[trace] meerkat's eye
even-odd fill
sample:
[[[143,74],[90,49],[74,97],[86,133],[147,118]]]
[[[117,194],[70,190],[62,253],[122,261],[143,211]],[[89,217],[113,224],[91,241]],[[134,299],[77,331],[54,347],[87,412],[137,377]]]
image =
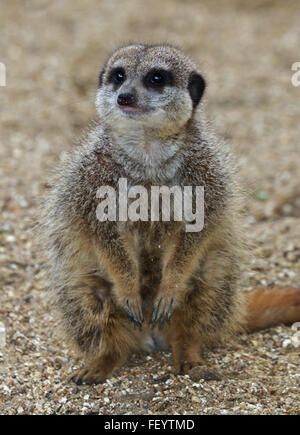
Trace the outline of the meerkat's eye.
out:
[[[111,71],[109,77],[109,82],[119,85],[123,83],[126,79],[126,75],[124,69],[122,68],[116,68]]]
[[[157,72],[153,74],[150,78],[150,80],[151,84],[158,85],[162,85],[164,82],[164,78],[161,73]]]
[[[171,86],[173,83],[173,77],[171,72],[164,70],[152,70],[147,73],[147,74],[144,79],[144,85],[149,88],[161,88],[167,85]]]

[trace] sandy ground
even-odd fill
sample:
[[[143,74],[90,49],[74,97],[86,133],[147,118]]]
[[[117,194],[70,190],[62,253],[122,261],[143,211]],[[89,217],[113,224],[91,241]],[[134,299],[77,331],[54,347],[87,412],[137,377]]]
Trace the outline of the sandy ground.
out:
[[[82,130],[95,115],[93,102],[99,69],[106,55],[117,45],[131,41],[169,41],[183,47],[202,67],[208,83],[206,97],[208,118],[214,121],[216,131],[230,143],[240,165],[242,178],[250,193],[247,203],[247,218],[250,238],[256,243],[251,269],[246,271],[243,286],[246,290],[261,285],[298,285],[300,274],[300,157],[300,107],[299,103],[300,89],[291,85],[291,64],[299,60],[300,26],[300,3],[296,1],[176,1],[103,0],[17,1],[13,0],[0,7],[0,61],[7,65],[7,86],[0,88],[1,129],[0,134],[1,187],[0,202],[1,214],[0,237],[0,320],[6,327],[6,346],[0,348],[0,414],[40,413],[169,414],[300,414],[300,387],[299,350],[290,342],[295,332],[289,327],[279,326],[270,330],[238,338],[235,343],[213,350],[207,354],[208,366],[218,371],[217,379],[211,380],[204,374],[176,377],[171,372],[171,356],[165,353],[134,358],[103,385],[78,387],[68,381],[70,374],[80,363],[56,335],[55,315],[48,308],[45,287],[46,282],[43,260],[33,242],[32,226],[36,220],[36,199],[43,191],[49,170],[59,159],[62,152],[73,146]]]

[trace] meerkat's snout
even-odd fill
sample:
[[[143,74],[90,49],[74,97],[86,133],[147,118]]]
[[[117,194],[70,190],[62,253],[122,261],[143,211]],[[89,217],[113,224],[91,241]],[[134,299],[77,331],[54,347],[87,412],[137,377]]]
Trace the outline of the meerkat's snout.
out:
[[[134,95],[131,93],[122,93],[118,95],[117,101],[120,106],[133,106],[135,103]]]
[[[141,113],[143,112],[143,108],[139,107],[138,102],[137,94],[135,90],[131,89],[128,91],[121,90],[119,94],[117,96],[117,106],[124,112],[130,114],[134,114]]]

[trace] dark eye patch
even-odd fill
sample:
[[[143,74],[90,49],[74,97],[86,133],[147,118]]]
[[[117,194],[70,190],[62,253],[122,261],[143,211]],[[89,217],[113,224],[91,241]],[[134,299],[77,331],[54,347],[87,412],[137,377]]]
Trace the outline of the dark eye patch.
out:
[[[172,86],[174,82],[173,75],[171,72],[163,69],[151,69],[146,75],[143,80],[145,87],[158,90],[161,89],[165,86]]]
[[[108,82],[118,86],[122,84],[126,79],[126,76],[124,68],[120,67],[118,69],[118,67],[111,70],[108,77]]]

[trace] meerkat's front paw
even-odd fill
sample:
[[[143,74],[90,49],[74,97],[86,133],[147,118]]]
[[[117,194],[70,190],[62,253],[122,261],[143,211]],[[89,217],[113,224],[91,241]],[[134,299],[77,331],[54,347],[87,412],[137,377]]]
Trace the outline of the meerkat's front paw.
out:
[[[159,295],[156,299],[154,306],[153,314],[150,323],[151,324],[153,328],[158,324],[161,329],[164,325],[165,320],[169,323],[177,305],[174,296],[166,295]]]
[[[125,298],[123,304],[123,308],[127,315],[131,323],[133,323],[135,328],[138,327],[141,329],[144,322],[144,318],[142,310],[142,303],[140,297],[135,297],[137,298]]]

